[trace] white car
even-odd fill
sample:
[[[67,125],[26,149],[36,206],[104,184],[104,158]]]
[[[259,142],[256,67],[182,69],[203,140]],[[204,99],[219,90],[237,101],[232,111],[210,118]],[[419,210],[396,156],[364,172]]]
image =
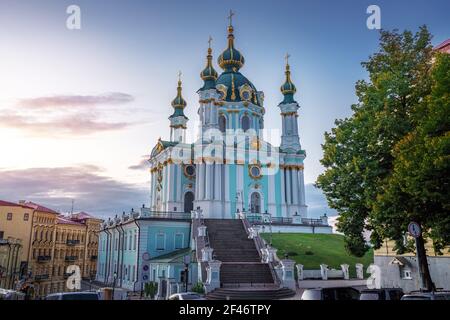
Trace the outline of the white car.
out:
[[[89,291],[85,292],[64,292],[51,294],[46,296],[45,300],[100,300],[99,294],[96,292]]]
[[[405,295],[400,299],[403,300],[450,300],[450,292],[416,292],[418,293],[413,293],[406,295]]]
[[[168,300],[206,300],[203,296],[197,293],[191,292],[186,292],[184,293],[180,293],[172,294],[169,298]]]

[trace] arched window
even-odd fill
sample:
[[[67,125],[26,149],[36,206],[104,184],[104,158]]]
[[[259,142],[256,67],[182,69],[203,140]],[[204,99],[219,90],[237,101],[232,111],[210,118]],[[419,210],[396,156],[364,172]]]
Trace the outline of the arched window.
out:
[[[241,125],[242,129],[244,132],[248,130],[250,127],[250,120],[248,116],[246,115],[244,115],[241,120]]]
[[[220,115],[219,118],[219,130],[223,133],[225,133],[226,129],[226,117],[224,115]]]

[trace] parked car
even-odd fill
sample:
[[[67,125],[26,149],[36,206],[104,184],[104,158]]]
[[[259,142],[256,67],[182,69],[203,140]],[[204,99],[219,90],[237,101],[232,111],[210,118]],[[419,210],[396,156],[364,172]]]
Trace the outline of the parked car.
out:
[[[405,295],[400,299],[403,300],[450,300],[450,292],[445,291],[447,292],[414,292],[410,294]]]
[[[25,296],[25,294],[21,292],[17,291],[0,288],[0,300],[24,300]]]
[[[96,292],[89,291],[91,292],[64,292],[51,294],[46,296],[45,300],[100,300],[99,294]]]
[[[360,295],[359,291],[351,287],[338,287],[336,288],[323,288],[305,289],[302,295],[301,300],[359,300]]]
[[[382,288],[384,289],[379,289],[363,290],[360,292],[360,296],[359,300],[400,300],[403,295],[404,294],[402,289],[400,288]]]
[[[168,300],[206,300],[203,296],[197,293],[191,292],[186,292],[184,293],[180,293],[172,294],[169,298]]]

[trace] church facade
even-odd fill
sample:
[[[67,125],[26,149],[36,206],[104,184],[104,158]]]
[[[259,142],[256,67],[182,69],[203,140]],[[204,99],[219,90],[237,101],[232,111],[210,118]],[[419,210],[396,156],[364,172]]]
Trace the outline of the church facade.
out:
[[[198,113],[200,124],[196,141],[189,144],[186,140],[186,132],[189,119],[183,114],[187,104],[182,95],[182,85],[179,79],[176,98],[172,101],[173,113],[170,117],[170,140],[159,140],[152,151],[149,161],[151,166],[151,194],[150,209],[159,212],[189,212],[193,209],[201,209],[205,218],[227,219],[236,217],[236,213],[245,212],[256,215],[267,213],[276,218],[307,217],[307,207],[305,202],[304,167],[305,152],[301,147],[297,122],[299,105],[294,98],[296,88],[291,79],[290,65],[286,61],[285,81],[281,88],[284,99],[278,105],[282,122],[281,146],[273,146],[262,138],[263,134],[265,109],[263,92],[257,90],[253,83],[240,72],[245,62],[244,56],[235,46],[234,30],[231,23],[228,28],[228,46],[218,58],[218,63],[223,72],[219,75],[213,66],[212,48],[208,48],[206,66],[200,75],[204,85],[198,90],[199,100]]]

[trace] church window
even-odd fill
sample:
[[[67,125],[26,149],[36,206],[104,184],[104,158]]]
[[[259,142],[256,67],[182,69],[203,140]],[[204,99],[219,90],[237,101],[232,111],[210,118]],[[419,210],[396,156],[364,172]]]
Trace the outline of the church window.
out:
[[[241,121],[241,125],[242,129],[244,132],[248,130],[250,127],[250,120],[248,116],[246,115],[242,117]]]
[[[183,248],[183,235],[182,233],[178,233],[176,234],[175,235],[175,249],[179,249]]]
[[[156,236],[156,250],[165,250],[165,234],[163,233],[158,233]]]
[[[225,133],[226,129],[226,117],[224,115],[220,115],[219,118],[219,130],[223,133]]]
[[[187,177],[193,177],[195,174],[195,166],[191,165],[186,165],[184,169],[184,172]]]

